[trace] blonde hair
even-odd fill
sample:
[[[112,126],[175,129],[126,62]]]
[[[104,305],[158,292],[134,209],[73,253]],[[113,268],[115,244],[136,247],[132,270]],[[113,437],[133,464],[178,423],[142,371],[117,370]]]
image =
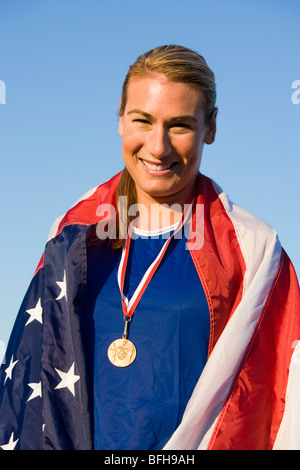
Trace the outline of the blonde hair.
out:
[[[139,79],[150,73],[162,73],[170,80],[187,84],[203,92],[205,99],[205,114],[206,122],[209,122],[213,117],[216,101],[216,87],[214,74],[207,64],[203,56],[192,50],[179,45],[164,45],[153,49],[139,56],[135,62],[130,66],[123,84],[122,93],[119,111],[119,115],[123,116],[127,100],[128,86],[130,81]],[[118,227],[122,226],[122,234],[124,229],[127,231],[130,220],[127,214],[121,214],[118,201],[120,196],[127,196],[127,207],[129,207],[137,202],[135,184],[131,176],[125,166],[118,186],[117,193]],[[122,247],[124,243],[124,239],[118,238],[112,241],[113,249],[118,249]]]
[[[185,83],[198,89],[204,92],[206,103],[206,118],[209,122],[215,107],[216,99],[216,87],[214,74],[207,64],[203,56],[192,50],[182,46],[174,45],[167,45],[155,48],[139,56],[135,62],[130,66],[123,84],[120,108],[118,113],[122,116],[126,107],[128,85],[131,80],[139,79],[150,73],[163,73],[170,80],[177,82]]]

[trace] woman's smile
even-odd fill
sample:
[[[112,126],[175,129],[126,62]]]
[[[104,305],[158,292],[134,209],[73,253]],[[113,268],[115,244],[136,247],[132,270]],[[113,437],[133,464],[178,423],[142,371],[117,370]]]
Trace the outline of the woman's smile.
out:
[[[162,176],[169,175],[175,168],[178,162],[172,162],[163,164],[161,163],[151,163],[143,159],[140,159],[145,168],[145,171],[149,174],[156,176]]]
[[[207,137],[209,126],[205,120],[205,105],[204,94],[198,89],[193,88],[185,83],[171,81],[163,74],[150,73],[143,77],[129,82],[127,100],[124,112],[120,118],[119,132],[122,137],[122,147],[125,164],[135,183],[138,202],[151,201],[168,203],[175,198],[181,204],[186,203],[190,198],[199,169],[204,143],[213,143]]]

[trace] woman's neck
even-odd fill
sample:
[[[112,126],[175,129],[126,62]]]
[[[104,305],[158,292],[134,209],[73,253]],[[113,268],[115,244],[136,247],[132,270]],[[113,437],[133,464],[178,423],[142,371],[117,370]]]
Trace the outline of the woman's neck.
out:
[[[139,212],[139,216],[138,223],[137,227],[142,230],[149,231],[161,230],[162,229],[173,225],[179,223],[182,217],[182,209],[180,204],[176,204],[172,206],[168,206],[167,204],[151,203],[153,204],[147,206],[143,203],[139,203],[138,206]]]
[[[149,195],[137,192],[139,215],[137,227],[142,230],[150,231],[155,230],[160,230],[178,223],[181,221],[184,209],[184,205],[191,202],[192,191],[186,191],[182,198],[177,195],[172,196],[174,197],[164,198],[154,198]]]

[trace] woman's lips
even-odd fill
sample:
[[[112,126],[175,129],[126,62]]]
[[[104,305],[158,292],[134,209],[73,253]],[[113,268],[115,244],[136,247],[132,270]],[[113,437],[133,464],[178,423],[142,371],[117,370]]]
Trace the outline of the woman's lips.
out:
[[[172,162],[165,164],[156,164],[148,162],[142,159],[141,160],[142,162],[145,167],[148,171],[149,173],[154,174],[165,174],[169,173],[172,169],[177,163],[178,162]]]

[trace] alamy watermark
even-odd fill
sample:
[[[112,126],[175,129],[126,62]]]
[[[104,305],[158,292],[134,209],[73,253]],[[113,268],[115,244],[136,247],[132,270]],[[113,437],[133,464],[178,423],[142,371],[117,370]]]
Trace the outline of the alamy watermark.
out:
[[[2,80],[0,80],[0,104],[6,104],[6,85],[4,81]]]
[[[4,341],[0,340],[0,365],[3,364],[5,364],[6,360],[5,362],[6,345]]]
[[[181,214],[181,204],[174,204],[170,206],[166,204],[152,204],[150,211],[142,204],[134,204],[128,207],[126,196],[120,196],[119,201],[119,210],[120,214],[124,214],[127,221],[127,215],[131,218],[133,227],[138,227],[141,218],[141,214],[143,214],[142,218],[144,226],[147,226],[149,231],[153,233],[159,224],[163,227],[172,227],[172,215],[177,214]],[[181,239],[184,235],[188,241],[188,245],[187,249],[202,249],[204,241],[204,204],[195,204],[195,208],[190,204],[184,204],[183,224],[177,232],[175,228],[174,239]],[[127,225],[117,224],[118,216],[116,209],[112,204],[100,204],[97,209],[96,215],[101,219],[98,223],[96,229],[96,234],[100,240],[111,239],[126,239],[128,235]],[[131,238],[135,239],[144,235],[134,230],[131,233]],[[167,239],[170,236],[168,231],[162,231],[160,236]],[[190,216],[193,208],[193,217]],[[150,235],[153,237],[158,237],[158,235]]]
[[[294,80],[291,85],[291,88],[296,90],[292,93],[291,97],[292,103],[298,105],[296,104],[300,104],[300,80]],[[0,80],[0,104],[6,104],[6,83],[2,80]]]
[[[300,80],[294,80],[291,85],[292,89],[296,89],[295,90],[292,94],[291,99],[293,104],[297,104],[296,105],[300,103]]]

